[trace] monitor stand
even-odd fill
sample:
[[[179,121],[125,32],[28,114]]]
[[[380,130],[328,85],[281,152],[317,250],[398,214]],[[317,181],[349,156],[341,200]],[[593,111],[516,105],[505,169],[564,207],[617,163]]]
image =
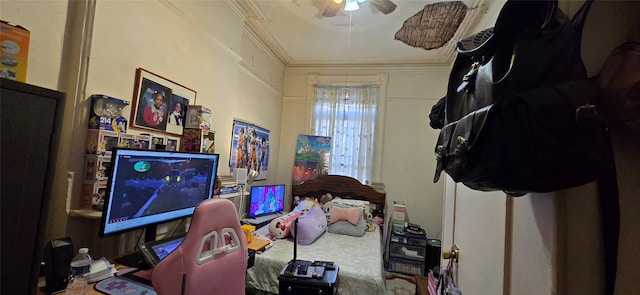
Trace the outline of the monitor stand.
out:
[[[150,265],[148,264],[143,256],[140,252],[136,250],[136,251],[129,253],[119,257],[114,258],[113,260],[118,264],[130,267],[132,267],[140,269],[149,269]]]
[[[123,265],[140,269],[147,269],[152,268],[146,261],[143,255],[138,251],[137,246],[135,251],[113,259],[117,263]],[[148,226],[144,228],[145,234],[145,238],[144,242],[146,243],[154,241],[156,240],[157,224],[148,225]]]
[[[243,221],[258,227],[267,223],[271,222],[272,220],[281,216],[283,216],[283,212],[275,212],[273,213],[272,213],[256,217],[252,217],[243,219]]]

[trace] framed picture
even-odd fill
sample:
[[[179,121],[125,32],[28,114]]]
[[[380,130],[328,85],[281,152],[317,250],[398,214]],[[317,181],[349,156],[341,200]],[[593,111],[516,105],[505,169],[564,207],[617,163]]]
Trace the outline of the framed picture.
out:
[[[179,138],[171,137],[167,136],[169,137],[166,137],[166,148],[164,148],[168,151],[178,151],[179,147]]]
[[[166,142],[165,144],[166,139],[164,136],[152,135],[151,136],[151,149],[157,149],[164,150],[166,147]]]
[[[237,168],[247,168],[248,171],[254,170],[259,173],[255,180],[266,180],[269,166],[269,137],[270,131],[256,125],[238,120],[233,120],[230,160],[230,171],[232,172]]]
[[[132,106],[132,111],[130,123],[131,127],[143,129],[175,135],[182,135],[183,132],[187,107],[191,103],[195,103],[196,95],[196,91],[141,68],[138,68],[136,72],[135,88]]]

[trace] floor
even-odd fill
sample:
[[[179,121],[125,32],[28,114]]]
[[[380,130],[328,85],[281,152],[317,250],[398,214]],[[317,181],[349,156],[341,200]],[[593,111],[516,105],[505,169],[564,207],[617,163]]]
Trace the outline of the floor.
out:
[[[399,274],[385,272],[387,291],[385,295],[411,295],[415,294],[415,279],[411,276],[407,276]],[[275,294],[259,290],[247,288],[245,295],[273,295]]]
[[[416,290],[415,279],[413,276],[408,276],[400,274],[385,272],[386,281],[386,285],[387,295],[411,295],[415,294]]]

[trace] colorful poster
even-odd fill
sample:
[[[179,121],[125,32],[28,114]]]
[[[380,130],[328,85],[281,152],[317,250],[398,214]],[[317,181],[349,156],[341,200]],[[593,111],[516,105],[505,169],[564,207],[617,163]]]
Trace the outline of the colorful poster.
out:
[[[308,135],[299,135],[297,141],[295,158],[292,176],[292,185],[299,184],[307,180],[316,178],[318,176],[328,174],[330,162],[331,137]]]
[[[247,168],[247,171],[255,170],[259,173],[255,180],[265,180],[267,176],[269,161],[269,130],[260,127],[255,125],[237,120],[234,120],[233,124],[232,135],[230,161],[230,168],[231,174],[237,168]]]

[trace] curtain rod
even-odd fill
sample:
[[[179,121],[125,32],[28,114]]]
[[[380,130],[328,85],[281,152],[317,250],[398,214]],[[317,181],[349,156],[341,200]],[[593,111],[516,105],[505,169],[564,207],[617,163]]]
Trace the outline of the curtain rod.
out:
[[[380,86],[376,84],[366,84],[354,85],[334,84],[315,84],[314,87],[317,88],[329,87],[338,88],[380,88]]]

